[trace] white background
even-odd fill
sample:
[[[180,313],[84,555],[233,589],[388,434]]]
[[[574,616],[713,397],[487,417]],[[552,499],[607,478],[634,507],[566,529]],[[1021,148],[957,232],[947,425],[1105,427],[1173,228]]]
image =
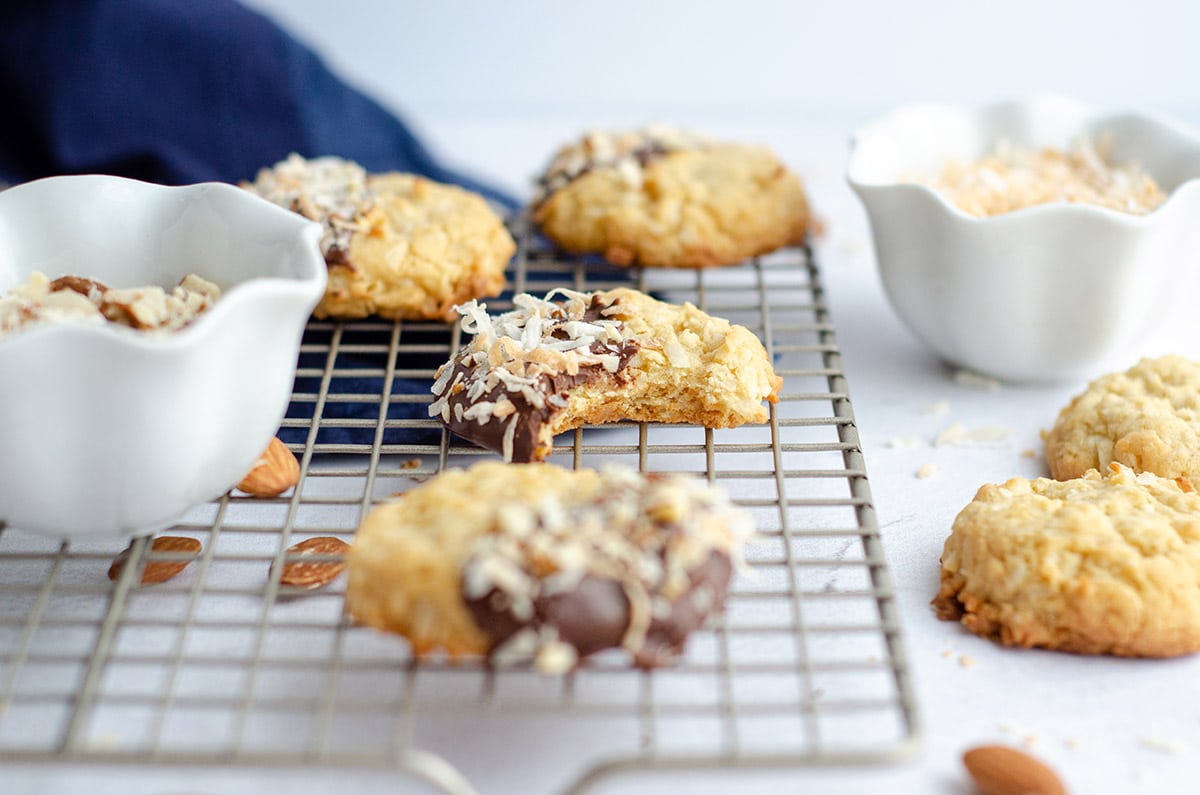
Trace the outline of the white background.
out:
[[[1096,104],[1189,115],[1200,112],[1200,4],[1186,0],[1096,1],[861,0],[789,2],[785,0],[606,0],[602,2],[423,2],[296,0],[248,0],[250,5],[269,12],[317,49],[335,70],[420,126],[490,119],[569,118],[579,127],[650,118],[686,121],[714,117],[751,128],[756,122],[804,119],[859,120],[899,103],[922,99],[977,102],[1037,91],[1069,94]],[[482,141],[452,142],[432,140],[455,160],[478,164],[484,171],[503,172]]]
[[[970,100],[1029,90],[1048,90],[1155,107],[1196,107],[1195,77],[1200,73],[1200,5],[1177,0],[1040,2],[1025,0],[991,3],[950,0],[791,2],[783,0],[553,2],[393,2],[385,0],[333,3],[326,0],[251,0],[248,4],[270,12],[319,49],[329,62],[369,90],[423,117],[435,114],[520,114],[565,110],[589,116],[633,108],[657,113],[698,107],[725,112],[818,112],[842,108],[877,108],[918,98]]]
[[[913,760],[884,767],[780,772],[776,778],[721,776],[620,783],[604,792],[696,792],[971,793],[957,758],[971,744],[996,741],[1022,746],[1053,764],[1077,793],[1194,792],[1200,773],[1200,660],[1130,661],[1003,649],[934,619],[927,605],[937,588],[938,556],[953,517],[983,482],[1044,474],[1038,432],[1082,383],[988,389],[967,387],[913,339],[890,312],[877,281],[864,215],[842,179],[847,137],[855,127],[897,105],[924,98],[979,103],[1039,91],[1067,94],[1103,107],[1154,111],[1200,125],[1200,2],[1034,2],[790,2],[761,0],[678,2],[326,2],[318,0],[252,0],[317,49],[338,73],[405,117],[444,158],[525,197],[529,181],[557,145],[583,129],[659,119],[771,145],[804,177],[817,211],[830,227],[819,249],[905,631],[923,725],[922,748]],[[1130,356],[1174,351],[1200,358],[1200,334],[1192,317],[1175,316],[1152,338],[1131,341]],[[935,448],[932,438],[955,421],[969,428],[1005,426],[1011,435],[992,445]],[[521,792],[519,777],[497,771],[486,792]],[[931,478],[914,477],[928,463],[936,468]]]

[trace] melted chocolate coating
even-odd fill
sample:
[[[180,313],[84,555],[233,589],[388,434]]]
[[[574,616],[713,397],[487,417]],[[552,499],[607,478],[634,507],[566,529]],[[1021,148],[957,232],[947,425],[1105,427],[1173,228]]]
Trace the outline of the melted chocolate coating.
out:
[[[517,632],[527,627],[538,629],[547,625],[557,630],[558,639],[574,647],[581,658],[605,649],[621,646],[630,621],[629,601],[620,582],[586,574],[575,589],[533,599],[534,616],[528,620],[517,619],[505,605],[503,594],[494,589],[482,598],[464,600],[477,625],[488,636],[493,652]],[[719,610],[726,597],[732,577],[732,565],[726,553],[713,551],[704,563],[689,571],[690,590],[671,603],[668,616],[653,618],[642,646],[632,650],[635,664],[643,668],[661,667],[681,651],[688,635],[702,625],[709,614]],[[701,588],[710,588],[713,598],[698,606],[692,596]]]
[[[455,434],[487,449],[502,453],[503,441],[511,418],[494,418],[483,424],[471,419],[457,420],[453,411],[455,404],[461,404],[464,410],[476,401],[494,402],[506,397],[516,405],[517,424],[513,438],[512,462],[526,463],[536,460],[540,429],[556,414],[564,410],[546,403],[540,408],[534,405],[520,392],[509,391],[501,381],[474,401],[468,400],[466,388],[448,397],[451,413],[447,426]],[[571,390],[581,385],[608,379],[616,386],[623,384],[627,377],[623,372],[640,346],[634,340],[624,340],[617,346],[596,341],[589,349],[595,354],[616,354],[619,359],[617,371],[611,374],[600,365],[582,365],[574,376],[564,372],[539,377],[534,388],[544,399],[554,394],[565,399]],[[451,384],[461,372],[463,386],[469,386],[468,377],[474,374],[486,375],[486,369],[480,370],[472,364],[464,364],[462,358],[454,360]],[[605,318],[602,311],[610,306],[594,298],[581,319],[586,323]]]
[[[324,253],[324,257],[327,267],[334,267],[339,266],[354,270],[354,268],[349,258],[348,250],[336,245],[332,245]]]

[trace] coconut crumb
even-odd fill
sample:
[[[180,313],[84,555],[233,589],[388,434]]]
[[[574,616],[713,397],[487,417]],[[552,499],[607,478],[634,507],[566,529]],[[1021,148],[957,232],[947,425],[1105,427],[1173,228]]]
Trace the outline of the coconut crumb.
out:
[[[1185,753],[1187,749],[1185,745],[1179,741],[1172,738],[1148,737],[1139,738],[1139,745],[1147,749],[1160,751],[1171,754],[1176,755]]]
[[[964,668],[972,668],[977,665],[977,661],[971,655],[963,654],[958,656],[958,664]]]
[[[1001,387],[1001,382],[994,378],[966,369],[958,369],[954,375],[954,381],[961,386],[988,391],[998,391]]]
[[[927,405],[922,408],[922,413],[927,415],[938,416],[944,416],[950,413],[950,405],[948,401],[943,400]]]
[[[915,477],[919,479],[927,479],[933,476],[937,471],[937,466],[932,463],[925,463],[915,471]]]
[[[941,431],[934,440],[934,447],[985,445],[996,444],[1005,440],[1010,435],[1010,429],[1003,426],[983,426],[970,430],[960,423],[954,423]]]

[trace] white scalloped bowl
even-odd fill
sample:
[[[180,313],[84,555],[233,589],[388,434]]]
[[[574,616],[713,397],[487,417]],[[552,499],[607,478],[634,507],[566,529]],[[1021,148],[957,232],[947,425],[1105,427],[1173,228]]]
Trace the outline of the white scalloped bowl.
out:
[[[162,529],[197,505],[219,496],[240,480],[276,433],[289,399],[303,326],[324,291],[326,270],[318,249],[319,226],[231,185],[212,183],[170,188],[106,175],[45,178],[0,192],[0,293],[28,280],[31,271],[89,276],[115,287],[155,285],[171,288],[192,271],[220,285],[223,296],[192,324],[173,334],[151,335],[122,327],[61,323],[30,327],[0,340],[0,521],[12,527],[69,539],[128,536]]]
[[[896,312],[921,341],[950,363],[1003,379],[1022,382],[1048,382],[1087,377],[1118,354],[1135,352],[1137,342],[1194,291],[1200,269],[1200,137],[1170,121],[1135,113],[1102,114],[1074,100],[1044,96],[980,107],[920,103],[900,108],[854,133],[846,176],[867,210],[883,287]],[[1020,148],[1068,147],[1081,136],[1110,139],[1113,163],[1135,162],[1169,195],[1158,209],[1142,217],[1086,204],[1050,203],[985,218],[968,216],[928,186],[903,182],[915,175],[934,175],[947,159],[971,161],[991,153],[1002,139]]]

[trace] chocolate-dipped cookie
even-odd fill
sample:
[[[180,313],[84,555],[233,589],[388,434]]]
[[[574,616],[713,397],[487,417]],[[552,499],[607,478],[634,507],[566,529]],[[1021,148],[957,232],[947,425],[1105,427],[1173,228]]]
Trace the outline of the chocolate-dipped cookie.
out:
[[[743,544],[753,530],[751,518],[701,479],[680,475],[646,475],[620,468],[571,471],[545,464],[513,465],[484,461],[465,470],[450,470],[368,513],[349,553],[348,611],[358,622],[406,636],[420,655],[442,648],[453,656],[485,654],[497,665],[531,661],[548,673],[566,673],[582,658],[606,648],[625,648],[638,666],[653,667],[669,662],[683,647],[686,637],[723,605]]]
[[[464,330],[474,338],[437,372],[429,413],[458,435],[502,454],[507,461],[524,462],[543,460],[551,453],[554,435],[580,426],[623,420],[690,423],[716,428],[734,427],[749,422],[765,422],[770,415],[762,401],[776,402],[783,381],[774,372],[762,344],[750,330],[707,314],[690,304],[671,305],[632,289],[620,288],[603,292],[583,293],[559,289],[539,298],[524,293],[513,297],[514,311],[489,317],[485,306],[472,302],[460,307]]]

